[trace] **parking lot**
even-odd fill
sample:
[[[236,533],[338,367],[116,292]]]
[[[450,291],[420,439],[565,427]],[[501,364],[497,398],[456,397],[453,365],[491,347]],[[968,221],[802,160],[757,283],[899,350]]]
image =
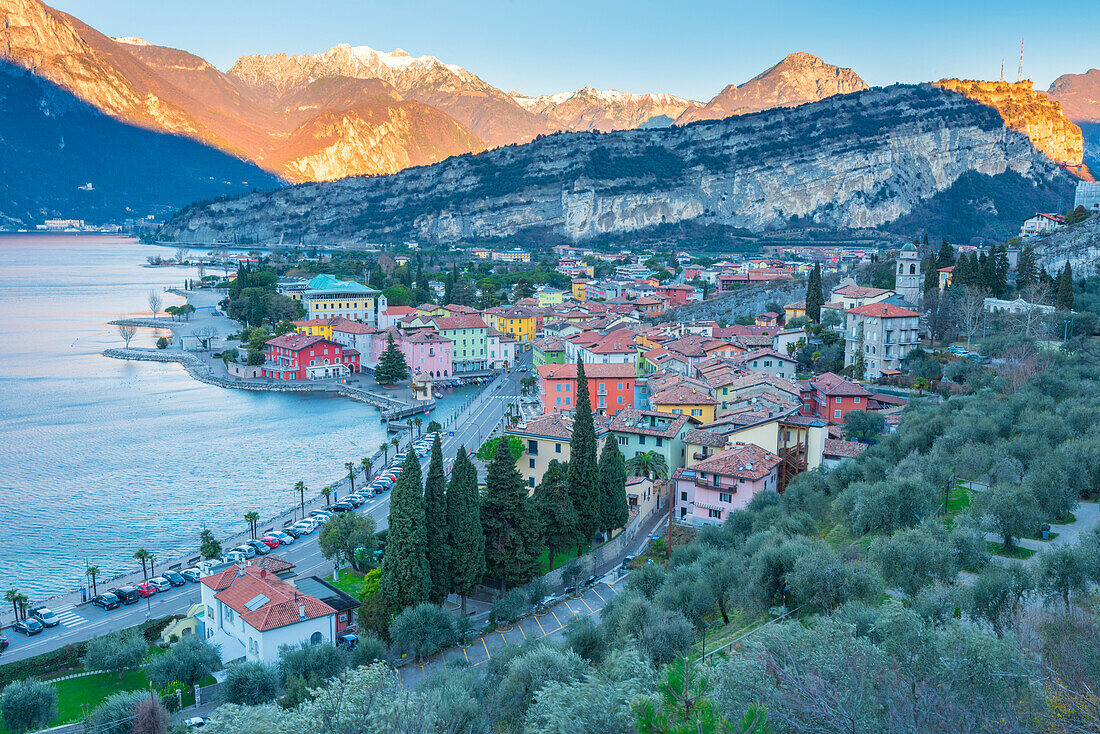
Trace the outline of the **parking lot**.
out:
[[[427,673],[440,667],[456,664],[473,667],[483,664],[492,658],[493,654],[510,644],[521,645],[529,641],[544,639],[555,641],[563,638],[564,630],[573,619],[597,614],[617,592],[624,578],[619,578],[609,583],[602,581],[587,589],[579,596],[564,599],[545,611],[531,615],[520,620],[508,629],[499,629],[476,638],[464,647],[456,646],[420,664],[409,663],[397,669],[404,687],[415,688]]]

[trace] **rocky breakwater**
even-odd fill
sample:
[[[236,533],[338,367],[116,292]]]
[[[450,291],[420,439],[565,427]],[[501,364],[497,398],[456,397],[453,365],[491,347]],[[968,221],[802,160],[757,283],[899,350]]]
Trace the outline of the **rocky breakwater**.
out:
[[[946,79],[935,83],[937,87],[959,93],[967,98],[996,109],[1003,119],[1007,128],[1025,134],[1036,148],[1055,162],[1069,166],[1081,166],[1083,158],[1083,138],[1081,128],[1066,118],[1058,101],[1033,89],[1031,80],[1013,83],[1001,81],[995,82],[953,79]]]
[[[160,232],[178,242],[206,242],[236,236],[259,242],[370,242],[380,237],[411,236],[436,242],[476,236],[512,236],[527,230],[549,231],[576,240],[682,222],[739,227],[755,231],[783,228],[793,221],[837,228],[873,227],[898,219],[970,172],[992,176],[1014,171],[1027,189],[1062,176],[1059,166],[1037,150],[1025,134],[1008,129],[997,110],[950,91],[928,85],[896,86],[833,97],[816,103],[666,129],[551,135],[524,146],[501,148],[387,176],[302,185],[189,208],[177,213]]]

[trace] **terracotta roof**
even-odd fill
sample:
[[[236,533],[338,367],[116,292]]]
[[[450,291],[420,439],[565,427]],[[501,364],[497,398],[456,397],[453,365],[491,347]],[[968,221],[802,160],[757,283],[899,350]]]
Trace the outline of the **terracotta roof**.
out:
[[[265,345],[273,347],[285,348],[295,351],[301,350],[319,342],[330,341],[319,335],[309,335],[298,333],[288,333],[267,341]]]
[[[860,298],[875,297],[893,292],[891,290],[855,285],[850,285],[834,290],[832,294],[839,294],[846,297],[853,298]]]
[[[784,308],[805,310],[806,306],[805,299],[800,301],[793,302],[791,303],[785,304]]]
[[[282,573],[295,567],[295,564],[273,554],[255,557],[246,561],[246,565],[253,566],[262,569],[266,569],[270,572],[276,574]]]
[[[333,325],[333,331],[338,331],[343,333],[362,334],[367,334],[378,333],[380,330],[375,327],[357,322],[346,320],[344,323]]]
[[[443,307],[448,312],[466,315],[477,314],[478,310],[464,305],[456,304],[448,304]]]
[[[462,315],[464,316],[444,317],[434,317],[432,320],[438,329],[457,329],[480,328],[487,328],[486,324],[480,315]]]
[[[534,341],[533,346],[543,350],[544,351],[564,351],[564,343],[559,337],[545,337]]]
[[[830,396],[871,396],[872,393],[860,385],[851,382],[831,372],[827,372],[809,380],[813,388],[821,391]]]
[[[574,413],[562,411],[548,414],[530,420],[523,424],[508,429],[507,433],[513,435],[562,439],[566,441],[570,440],[572,436]],[[610,421],[609,417],[593,413],[593,421],[597,438],[607,433]]]
[[[402,316],[416,313],[416,309],[408,306],[389,306],[383,313],[390,316]]]
[[[705,390],[687,385],[678,385],[666,389],[650,397],[650,403],[654,405],[714,405],[718,402]]]
[[[955,269],[954,265],[938,269],[938,272],[942,272],[951,273]]]
[[[780,457],[754,444],[738,444],[696,464],[691,468],[698,472],[703,472],[738,478],[757,480],[767,476],[781,461]]]
[[[616,432],[656,436],[664,438],[673,438],[689,422],[695,425],[699,424],[698,420],[685,415],[675,415],[653,411],[648,411],[632,408],[623,408],[611,420],[610,429]]]
[[[917,312],[888,303],[880,302],[879,303],[867,304],[846,310],[847,313],[852,313],[861,315],[887,318],[908,317],[917,317],[921,315]]]
[[[431,303],[424,303],[417,307],[417,310],[432,311],[442,308],[439,305]]]
[[[725,446],[728,440],[726,436],[703,429],[691,428],[685,434],[684,443],[705,446],[715,448],[721,448]]]
[[[769,385],[795,396],[799,395],[799,389],[795,382],[789,379],[778,377],[769,373],[752,373],[736,378],[729,384],[729,388],[733,391],[741,390],[763,384]]]
[[[823,443],[823,454],[827,456],[831,456],[847,458],[854,458],[863,452],[868,446],[862,443],[836,439],[826,438]]]
[[[738,360],[743,362],[758,358],[767,357],[771,357],[781,359],[788,362],[797,362],[792,357],[782,354],[770,348],[763,348],[748,352],[738,357]]]
[[[636,372],[634,365],[621,363],[609,364],[584,364],[586,378],[636,378]],[[552,379],[566,379],[575,380],[577,376],[577,370],[575,362],[565,364],[548,364],[539,366],[538,371],[541,378]]]
[[[297,591],[293,586],[264,569],[246,564],[241,575],[238,566],[232,565],[220,573],[203,577],[200,582],[215,591],[215,598],[232,608],[244,621],[257,630],[264,631],[333,614],[337,611],[315,597]]]
[[[352,323],[358,323],[340,316],[334,316],[330,317],[302,320],[298,320],[291,322],[295,327],[310,326],[334,326],[346,321]]]

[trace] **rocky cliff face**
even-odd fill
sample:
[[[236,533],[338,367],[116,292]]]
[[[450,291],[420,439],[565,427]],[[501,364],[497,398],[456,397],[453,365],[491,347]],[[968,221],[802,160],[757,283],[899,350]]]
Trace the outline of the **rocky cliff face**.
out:
[[[1004,119],[1006,127],[1026,135],[1039,150],[1058,163],[1079,167],[1082,163],[1083,145],[1081,129],[1066,118],[1059,103],[1040,93],[1035,92],[1030,81],[1013,83],[950,79],[935,83],[938,87],[959,93],[968,98],[996,109]]]
[[[1063,269],[1066,262],[1070,263],[1076,277],[1100,273],[1100,216],[1094,215],[1082,222],[1058,230],[1034,243],[1039,265],[1052,273],[1056,273]]]
[[[681,126],[697,120],[717,119],[760,111],[777,107],[791,107],[820,100],[838,94],[846,94],[868,89],[868,85],[851,69],[834,66],[809,53],[797,52],[789,55],[777,64],[740,86],[730,84],[704,107],[686,110],[675,123]]]
[[[652,125],[654,120],[662,119],[667,121],[658,126],[666,126],[687,110],[702,107],[701,103],[667,94],[635,94],[609,90],[600,90],[587,87],[572,92],[532,97],[512,92],[511,97],[525,109],[549,120],[558,130],[567,131],[598,130],[602,132],[630,129]]]
[[[347,179],[327,184],[311,184],[186,210],[166,225],[163,233],[187,241],[206,241],[235,233],[268,242],[302,238],[306,242],[361,241],[404,235],[440,241],[480,236],[510,236],[530,229],[547,230],[575,240],[687,221],[763,230],[786,226],[792,219],[832,227],[873,227],[899,218],[970,171],[991,176],[1014,170],[1026,184],[1062,175],[1057,166],[1036,150],[1025,135],[1008,129],[997,111],[951,92],[925,85],[892,87],[833,98],[792,109],[781,109],[684,127],[603,134],[570,133],[546,137],[526,146],[497,149],[382,178]]]

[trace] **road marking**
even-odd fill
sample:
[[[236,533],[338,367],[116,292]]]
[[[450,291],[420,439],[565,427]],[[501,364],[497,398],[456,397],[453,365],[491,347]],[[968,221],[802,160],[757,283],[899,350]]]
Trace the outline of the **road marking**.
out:
[[[581,600],[584,605],[588,608],[590,612],[594,612],[594,611],[583,597],[581,597]]]
[[[534,617],[536,621],[543,633],[543,636],[545,636],[546,632],[544,628],[542,626],[537,614],[535,614]]]
[[[463,646],[462,649],[467,663],[469,666],[469,662],[467,650],[466,646]]]
[[[523,630],[521,622],[517,622],[517,626],[521,632],[521,634],[526,642],[527,638],[525,631]]]
[[[592,590],[601,600],[605,605],[607,603],[605,599],[596,590],[593,586]]]
[[[563,602],[569,611],[575,616],[577,616],[577,614],[568,603],[568,600],[563,600]]]
[[[482,638],[478,638],[482,641],[483,645],[483,649],[484,648],[487,655],[487,659],[491,659],[491,655],[486,645],[484,636],[480,637]]]
[[[69,629],[87,623],[88,619],[72,611],[64,610],[65,611],[55,612],[61,624]]]
[[[556,614],[552,608],[550,611],[559,625],[559,626],[558,630],[554,630],[554,633],[555,632],[563,628],[564,625],[561,622],[559,618],[557,618]]]

